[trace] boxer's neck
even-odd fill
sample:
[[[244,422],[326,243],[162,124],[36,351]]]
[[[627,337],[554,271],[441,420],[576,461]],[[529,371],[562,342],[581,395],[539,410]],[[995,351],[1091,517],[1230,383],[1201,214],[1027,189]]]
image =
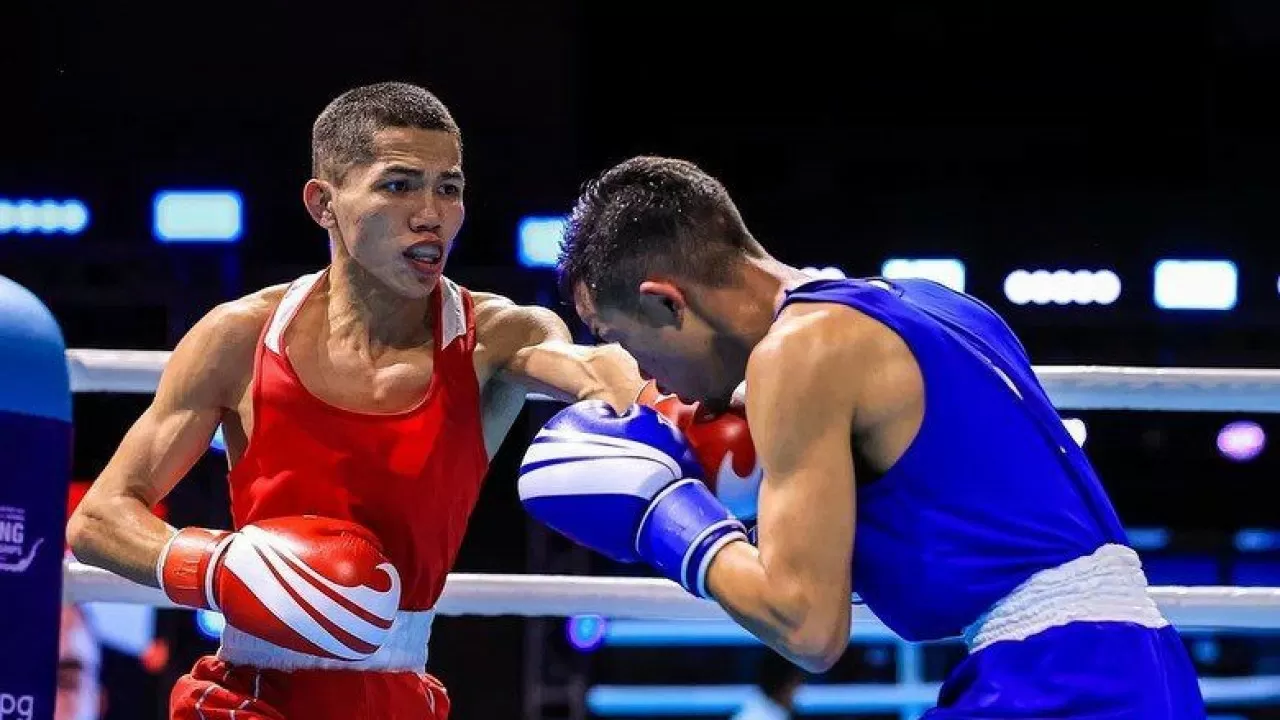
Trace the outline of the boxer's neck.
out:
[[[330,340],[376,355],[383,350],[402,349],[424,346],[431,340],[431,296],[420,298],[407,298],[392,291],[354,262],[333,263],[328,275],[327,314]]]
[[[733,301],[736,311],[729,315],[735,320],[729,331],[742,340],[746,347],[753,348],[768,332],[787,291],[810,278],[801,271],[769,256],[757,258],[746,258],[739,272],[739,280],[734,289],[736,296]]]

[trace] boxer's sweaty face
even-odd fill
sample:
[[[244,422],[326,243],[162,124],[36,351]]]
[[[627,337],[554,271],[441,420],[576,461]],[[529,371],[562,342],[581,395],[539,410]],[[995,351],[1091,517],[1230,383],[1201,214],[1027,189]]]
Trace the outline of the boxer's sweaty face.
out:
[[[355,262],[393,291],[408,298],[423,298],[433,290],[444,270],[445,262],[465,217],[459,138],[449,132],[406,128],[385,128],[374,135],[374,162],[352,167],[335,191],[333,210],[345,251]]]

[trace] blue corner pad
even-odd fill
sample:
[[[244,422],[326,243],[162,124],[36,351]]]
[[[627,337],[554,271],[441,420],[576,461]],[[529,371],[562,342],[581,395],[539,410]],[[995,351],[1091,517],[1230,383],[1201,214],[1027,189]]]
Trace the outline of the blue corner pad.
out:
[[[59,325],[47,307],[30,291],[4,276],[0,276],[0,411],[71,422],[72,398],[63,337]]]

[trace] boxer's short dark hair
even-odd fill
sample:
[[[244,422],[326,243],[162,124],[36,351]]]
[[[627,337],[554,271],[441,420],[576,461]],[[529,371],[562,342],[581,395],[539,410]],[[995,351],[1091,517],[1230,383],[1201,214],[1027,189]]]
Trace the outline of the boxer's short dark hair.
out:
[[[384,82],[354,88],[343,93],[328,104],[314,122],[312,133],[312,172],[314,177],[340,182],[352,166],[372,162],[374,158],[373,138],[378,131],[388,128],[413,128],[448,132],[460,136],[460,130],[447,107],[433,94],[420,86],[399,82]]]
[[[731,263],[735,255],[763,256],[764,252],[748,231],[736,207],[722,183],[689,161],[642,155],[624,161],[586,184],[570,215],[558,262],[560,291],[570,303],[576,287],[585,283],[595,304],[633,313],[639,304],[638,285],[649,276],[667,274],[718,287],[731,280]]]

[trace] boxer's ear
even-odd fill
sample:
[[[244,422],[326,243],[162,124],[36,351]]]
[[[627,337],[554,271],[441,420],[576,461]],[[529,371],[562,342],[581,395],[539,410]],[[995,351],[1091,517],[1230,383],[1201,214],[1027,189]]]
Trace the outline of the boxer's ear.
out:
[[[645,321],[654,326],[679,326],[687,304],[683,292],[672,283],[665,281],[645,280],[640,285],[641,300],[640,305]]]

